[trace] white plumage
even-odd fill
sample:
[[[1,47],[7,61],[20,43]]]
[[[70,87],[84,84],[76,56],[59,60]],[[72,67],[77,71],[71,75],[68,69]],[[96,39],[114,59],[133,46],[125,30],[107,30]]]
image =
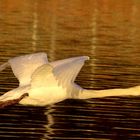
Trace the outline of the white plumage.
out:
[[[14,74],[19,81],[19,87],[8,92],[1,96],[0,97],[0,106],[3,107],[9,105],[14,104],[18,102],[21,104],[28,105],[32,105],[43,106],[59,102],[68,98],[81,99],[96,98],[100,97],[113,96],[122,96],[133,95],[135,96],[140,95],[140,88],[139,86],[126,89],[121,89],[99,90],[86,90],[74,83],[75,79],[83,65],[84,65],[85,60],[89,60],[89,57],[85,56],[75,57],[62,60],[60,60],[52,62],[48,62],[47,55],[44,53],[34,53],[36,54],[32,54],[16,57],[11,59],[6,63],[0,66],[0,70],[2,70],[7,67],[9,63],[14,73]]]
[[[79,87],[74,84],[74,81],[81,68],[84,64],[85,60],[89,59],[87,56],[77,57],[61,60],[49,63],[47,59],[47,55],[44,53],[34,53],[36,54],[31,54],[17,57],[13,58],[8,61],[12,69],[14,74],[19,81],[19,87],[10,91],[6,93],[0,97],[0,101],[3,105],[4,102],[20,99],[20,97],[24,95],[26,93],[28,93],[28,96],[24,97],[21,101],[18,100],[20,104],[37,105],[43,105],[52,104],[63,100],[67,98],[71,98],[71,94],[73,90],[73,89]],[[74,91],[77,91],[81,89],[81,88],[78,89]]]

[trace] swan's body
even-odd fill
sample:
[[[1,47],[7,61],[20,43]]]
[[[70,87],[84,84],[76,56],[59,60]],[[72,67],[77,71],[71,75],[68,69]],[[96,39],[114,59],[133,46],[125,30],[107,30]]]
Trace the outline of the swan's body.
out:
[[[109,96],[124,96],[131,95],[135,96],[140,95],[140,88],[139,86],[126,89],[121,89],[99,90],[87,90],[82,88],[76,84],[75,85],[74,81],[80,70],[84,64],[84,61],[90,59],[86,56],[76,57],[52,62],[48,62],[46,53],[34,53],[36,54],[32,54],[13,58],[8,61],[8,63],[3,64],[0,68],[0,70],[2,70],[8,65],[6,64],[10,64],[14,74],[17,78],[19,81],[19,87],[8,92],[1,96],[0,95],[0,100],[1,106],[4,106],[18,102],[21,104],[28,105],[44,106],[49,104],[53,104],[64,100],[69,98],[76,99],[82,99],[97,98]]]

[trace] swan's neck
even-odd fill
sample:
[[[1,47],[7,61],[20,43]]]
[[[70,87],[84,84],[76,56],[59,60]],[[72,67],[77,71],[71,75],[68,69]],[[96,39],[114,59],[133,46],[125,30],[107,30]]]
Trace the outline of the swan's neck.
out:
[[[95,98],[99,98],[113,96],[136,96],[140,95],[140,86],[136,86],[134,87],[123,89],[115,89],[99,90],[89,90],[83,89],[79,92],[78,97],[78,99],[84,99]]]

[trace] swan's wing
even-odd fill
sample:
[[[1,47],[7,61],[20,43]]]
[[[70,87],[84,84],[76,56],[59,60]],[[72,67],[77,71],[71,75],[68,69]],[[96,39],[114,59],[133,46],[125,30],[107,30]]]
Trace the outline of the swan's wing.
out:
[[[32,87],[53,86],[55,85],[57,80],[57,84],[62,86],[65,87],[73,83],[80,70],[84,64],[84,61],[90,58],[86,57],[88,56],[84,56],[82,57],[78,57],[73,59],[73,60],[57,65],[53,66],[52,63],[44,65],[43,65],[35,70],[32,76],[31,85]]]
[[[45,53],[37,53],[33,54],[25,55],[13,58],[8,61],[10,64],[12,68],[14,75],[16,76],[20,83],[20,86],[26,85],[30,83],[32,73],[33,73],[36,68],[44,64],[48,63],[47,56]]]
[[[30,86],[25,86],[23,87],[19,87],[10,91],[6,93],[1,96],[0,97],[0,108],[3,108],[7,106],[15,104],[19,102],[21,101],[19,100],[21,100],[28,95],[28,93]]]
[[[60,60],[55,60],[57,61],[50,62],[50,66],[51,64],[54,68],[61,65],[69,63],[75,61],[84,57],[84,58],[89,59],[89,57],[87,56],[80,56],[78,57],[74,57]]]
[[[56,80],[53,74],[53,67],[51,65],[47,64],[46,64],[44,65],[43,65],[36,69],[33,73],[31,79],[31,89],[41,87],[48,87],[55,86],[56,82]]]
[[[0,64],[0,72],[7,68],[9,65],[9,63],[7,61],[5,64],[4,62],[1,66]]]
[[[81,56],[83,57],[77,57],[69,59],[66,60],[68,60],[67,63],[65,59],[65,62],[58,65],[54,67],[53,72],[55,76],[59,82],[59,84],[63,86],[64,87],[68,86],[69,84],[73,83],[81,69],[84,64],[85,60],[87,60],[90,58],[86,56]]]

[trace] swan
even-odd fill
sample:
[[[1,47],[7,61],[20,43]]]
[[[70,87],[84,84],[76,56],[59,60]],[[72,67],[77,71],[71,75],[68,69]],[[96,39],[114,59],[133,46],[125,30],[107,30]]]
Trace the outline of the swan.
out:
[[[137,86],[124,89],[116,89],[96,90],[92,90],[84,89],[78,85],[74,82],[85,61],[90,59],[89,58],[88,56],[82,56],[69,58],[52,62],[49,62],[47,58],[47,54],[43,52],[38,52],[40,53],[36,53],[24,55],[16,57],[10,59],[5,63],[0,66],[0,71],[4,70],[6,67],[11,66],[13,72],[15,76],[18,80],[20,85],[16,88],[11,90],[4,94],[0,96],[0,108],[1,108],[18,103],[24,105],[44,106],[62,101],[66,99],[82,99],[99,98],[111,96],[139,96],[140,94],[140,86]]]

